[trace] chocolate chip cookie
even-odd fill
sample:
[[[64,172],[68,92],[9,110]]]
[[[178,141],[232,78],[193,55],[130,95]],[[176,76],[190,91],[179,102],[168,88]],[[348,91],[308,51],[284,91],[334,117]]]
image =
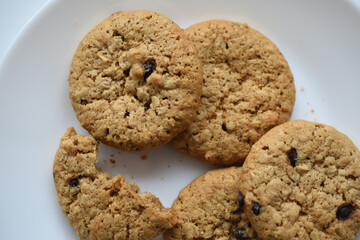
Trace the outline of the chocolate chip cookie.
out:
[[[241,168],[237,167],[232,167],[220,169],[212,170],[194,180],[181,191],[173,204],[172,208],[178,215],[178,223],[172,228],[166,231],[163,235],[165,240],[172,240],[215,239],[225,240],[248,239],[257,239],[255,231],[252,228],[243,211],[244,199],[242,195],[239,195],[238,187]]]
[[[231,164],[244,161],[252,145],[268,130],[277,125],[289,120],[292,112],[295,99],[295,90],[293,77],[287,62],[282,54],[273,42],[257,31],[251,28],[247,24],[221,20],[210,20],[190,26],[185,31],[197,49],[203,65],[204,81],[199,109],[195,120],[188,129],[174,139],[171,144],[179,150],[201,160],[214,164]]]
[[[115,13],[95,26],[81,41],[74,55],[71,66],[69,80],[69,93],[74,110],[81,124],[93,136],[104,143],[126,151],[144,151],[156,148],[168,142],[175,136],[189,126],[196,114],[201,93],[202,81],[202,66],[193,45],[187,38],[183,29],[168,18],[155,12],[141,10]]]
[[[164,208],[159,200],[153,195],[149,193],[140,193],[139,189],[136,184],[132,184],[128,182],[121,176],[111,177],[109,173],[97,168],[94,164],[97,160],[97,151],[98,143],[93,137],[77,135],[73,128],[69,128],[61,140],[60,145],[55,157],[53,168],[53,173],[59,202],[71,225],[75,228],[80,239],[112,239],[116,240],[124,239],[141,240],[154,238],[176,223],[176,219],[173,214],[172,210]]]
[[[353,239],[360,230],[360,152],[348,137],[335,129],[327,125],[300,120],[288,122],[274,128],[264,135],[258,142],[254,144],[243,166],[239,185],[241,192],[245,197],[245,212],[255,230],[262,239],[276,239],[280,240],[297,239],[325,239],[340,240]]]

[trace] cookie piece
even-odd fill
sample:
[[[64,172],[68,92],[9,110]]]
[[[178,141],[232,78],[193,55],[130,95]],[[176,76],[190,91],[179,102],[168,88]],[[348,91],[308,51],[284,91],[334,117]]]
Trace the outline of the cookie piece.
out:
[[[232,164],[238,162],[243,162],[253,144],[266,132],[273,127],[290,119],[295,99],[295,90],[293,77],[287,62],[277,47],[270,40],[260,33],[244,24],[222,20],[211,20],[190,26],[185,30],[189,38],[194,44],[198,51],[199,56],[203,64],[204,81],[199,109],[195,120],[188,129],[173,140],[172,145],[179,150],[201,160],[214,164]]]
[[[178,213],[178,222],[173,228],[166,231],[163,235],[165,240],[206,239],[231,240],[242,239],[257,239],[256,234],[243,212],[243,196],[239,195],[238,184],[241,168],[237,167],[232,167],[220,169],[212,170],[194,180],[181,191],[173,204],[172,209]]]
[[[240,189],[245,198],[245,212],[252,225],[262,239],[276,239],[280,240],[297,239],[325,239],[340,240],[353,239],[360,230],[360,152],[348,137],[329,126],[302,120],[298,120],[283,124],[271,130],[262,137],[258,142],[254,144],[242,168],[241,182]]]
[[[140,193],[138,186],[128,182],[121,176],[111,177],[109,173],[97,168],[94,164],[97,160],[97,151],[98,143],[90,136],[85,136],[77,135],[73,128],[69,128],[61,139],[60,146],[56,154],[53,167],[53,171],[56,189],[58,194],[58,201],[67,217],[71,225],[75,228],[80,239],[129,239],[134,240],[153,239],[167,229],[173,226],[177,222],[171,209],[164,209],[159,199],[149,193]]]
[[[175,136],[189,126],[196,114],[201,93],[202,81],[202,66],[194,47],[187,38],[183,30],[171,20],[164,16],[154,12],[142,11],[119,12],[112,15],[95,26],[81,41],[74,55],[70,71],[69,82],[69,91],[72,105],[81,124],[93,136],[104,143],[126,151],[144,151],[156,148],[168,142]]]

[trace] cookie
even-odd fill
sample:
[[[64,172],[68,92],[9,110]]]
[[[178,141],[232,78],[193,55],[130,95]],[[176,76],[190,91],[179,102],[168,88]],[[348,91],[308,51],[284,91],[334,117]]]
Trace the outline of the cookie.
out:
[[[360,152],[348,137],[332,127],[302,120],[296,120],[277,126],[264,135],[258,142],[254,144],[243,166],[239,185],[241,192],[245,197],[245,213],[259,236],[264,240],[271,239],[283,240],[294,239],[314,240],[323,239],[342,240],[353,239],[360,230]]]
[[[295,90],[293,77],[287,62],[277,47],[269,39],[246,24],[221,20],[210,20],[190,26],[185,30],[189,38],[197,48],[199,57],[203,63],[204,81],[200,103],[196,118],[189,128],[172,141],[172,145],[182,152],[212,164],[230,164],[243,162],[253,144],[268,130],[277,125],[289,120],[292,112],[295,99]]]
[[[55,157],[53,168],[53,173],[59,202],[71,225],[75,228],[80,239],[85,239],[89,240],[98,239],[112,239],[116,240],[125,239],[137,240],[153,239],[167,229],[173,226],[176,222],[176,218],[171,209],[165,209],[157,197],[149,193],[140,193],[138,186],[128,182],[121,176],[111,177],[109,173],[97,168],[94,164],[97,160],[98,143],[93,137],[77,135],[73,128],[69,128],[61,140],[60,145]]]
[[[178,215],[178,222],[174,227],[166,231],[163,235],[165,240],[175,240],[212,239],[225,240],[248,239],[252,240],[257,239],[256,234],[243,212],[243,196],[239,195],[238,184],[241,168],[237,167],[231,167],[220,169],[212,170],[194,180],[181,191],[173,204],[172,208]]]
[[[104,143],[122,150],[131,151],[144,151],[156,148],[168,142],[179,133],[188,127],[196,115],[201,93],[202,79],[202,66],[194,47],[187,38],[183,30],[171,20],[164,16],[154,12],[142,10],[143,11],[117,12],[95,26],[81,41],[74,55],[71,66],[69,79],[69,91],[71,102],[77,117],[83,127],[94,137]]]

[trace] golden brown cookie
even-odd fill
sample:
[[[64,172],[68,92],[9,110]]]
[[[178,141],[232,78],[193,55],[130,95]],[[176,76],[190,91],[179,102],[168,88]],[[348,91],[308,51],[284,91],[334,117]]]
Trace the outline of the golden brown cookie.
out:
[[[75,228],[80,239],[92,240],[95,239],[111,239],[115,240],[126,239],[136,240],[153,239],[167,229],[171,227],[176,223],[176,219],[170,209],[164,209],[160,201],[153,195],[149,193],[140,193],[138,186],[128,182],[121,176],[111,177],[109,173],[95,167],[94,163],[97,162],[97,150],[98,144],[93,137],[77,135],[73,128],[69,128],[61,140],[59,148],[56,154],[53,167],[53,171],[56,189],[58,194],[58,200],[71,225]]]
[[[81,124],[93,136],[104,143],[126,151],[144,151],[156,148],[168,142],[175,136],[189,126],[196,114],[201,93],[202,79],[202,67],[192,43],[187,38],[183,30],[167,17],[154,12],[142,10],[142,11],[119,12],[112,15],[95,26],[81,41],[74,55],[70,71],[69,82],[69,90],[72,105]]]
[[[239,179],[241,172],[241,168],[237,167],[231,167],[220,169],[212,170],[194,180],[181,191],[173,204],[172,209],[177,212],[178,218],[177,224],[172,228],[166,231],[163,235],[165,240],[182,240],[205,239],[230,240],[242,239],[257,240],[255,231],[252,228],[243,211],[244,198],[239,193],[238,189]]]
[[[285,123],[272,129],[261,138],[258,142],[254,144],[242,168],[241,182],[240,189],[245,198],[245,213],[260,237],[265,240],[270,239],[284,240],[293,239],[316,240],[320,239],[343,240],[353,239],[360,230],[360,152],[348,137],[329,126],[302,120],[298,120]]]
[[[238,162],[243,162],[253,144],[266,132],[273,127],[286,121],[290,118],[295,100],[295,90],[293,77],[287,62],[277,47],[269,39],[246,24],[221,20],[210,20],[193,25],[185,30],[189,38],[194,44],[198,51],[199,56],[203,64],[204,75],[204,81],[199,109],[195,120],[188,129],[174,139],[171,144],[179,150],[201,160],[214,164],[222,163],[231,164]]]

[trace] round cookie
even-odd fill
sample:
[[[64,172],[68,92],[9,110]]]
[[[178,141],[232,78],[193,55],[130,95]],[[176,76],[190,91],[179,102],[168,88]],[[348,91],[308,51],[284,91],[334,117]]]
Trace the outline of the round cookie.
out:
[[[255,231],[252,228],[243,211],[243,197],[239,196],[238,185],[241,167],[229,167],[231,168],[216,169],[210,171],[196,179],[179,192],[178,198],[174,201],[172,208],[177,214],[178,218],[177,224],[172,228],[166,231],[163,235],[165,240],[175,240],[212,239],[225,240],[248,239],[257,240]]]
[[[159,235],[165,230],[171,227],[176,223],[176,219],[171,209],[164,209],[160,201],[153,195],[149,193],[140,193],[138,186],[128,182],[121,176],[111,177],[109,173],[96,168],[94,164],[97,160],[97,151],[98,143],[90,136],[85,136],[77,135],[73,128],[69,128],[61,140],[60,145],[55,157],[53,168],[53,173],[59,202],[71,225],[75,228],[80,239],[85,239],[89,240],[98,239],[112,239],[116,240],[125,239],[139,240],[152,239]]]
[[[348,137],[332,127],[302,120],[288,122],[274,128],[264,135],[258,142],[254,144],[242,168],[240,191],[245,197],[245,213],[260,237],[265,240],[270,239],[284,240],[295,239],[317,240],[321,239],[342,240],[353,239],[360,230],[360,152]]]
[[[187,38],[183,30],[171,20],[160,14],[149,11],[142,11],[117,12],[95,26],[81,41],[74,55],[70,70],[69,83],[69,93],[74,110],[81,124],[93,136],[104,143],[126,151],[144,151],[156,148],[168,142],[175,136],[189,126],[196,114],[201,93],[202,81],[202,66],[193,45]]]
[[[295,90],[293,77],[287,62],[277,47],[270,40],[260,33],[244,24],[222,20],[210,20],[190,26],[185,31],[197,49],[199,57],[203,63],[204,80],[200,104],[195,121],[191,124],[189,128],[172,141],[172,145],[179,150],[201,160],[214,164],[231,164],[244,161],[252,145],[266,132],[273,127],[286,121],[290,118],[295,100]]]

